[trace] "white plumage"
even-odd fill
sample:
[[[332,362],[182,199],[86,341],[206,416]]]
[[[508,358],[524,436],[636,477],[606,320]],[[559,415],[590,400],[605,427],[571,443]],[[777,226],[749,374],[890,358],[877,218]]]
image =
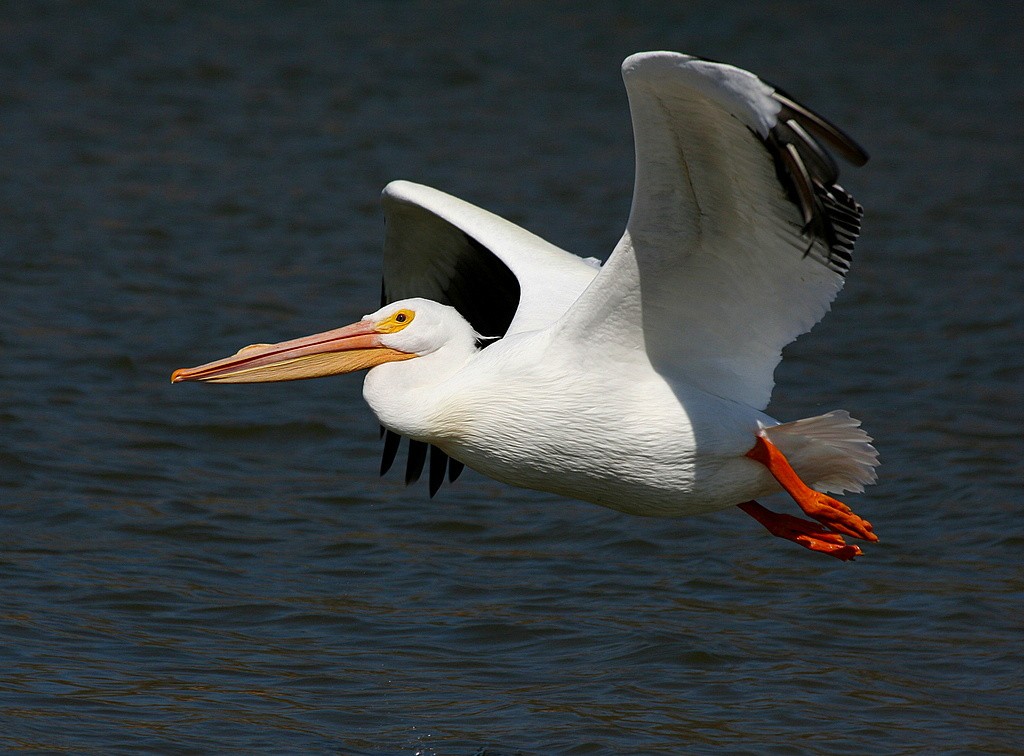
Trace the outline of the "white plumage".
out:
[[[387,432],[384,469],[390,465],[400,435],[412,439],[407,478],[416,478],[431,444],[431,493],[448,469],[453,480],[463,464],[510,484],[553,492],[639,515],[680,516],[740,505],[777,534],[846,560],[861,551],[845,544],[839,532],[875,541],[869,525],[836,500],[803,489],[859,491],[874,479],[877,455],[858,422],[842,411],[782,424],[765,414],[782,348],[821,319],[841,287],[859,227],[861,208],[836,182],[837,170],[821,141],[858,165],[868,156],[840,130],[745,70],[674,53],[634,54],[622,64],[636,141],[636,183],[626,231],[604,267],[566,252],[500,217],[429,187],[399,180],[385,187],[384,307],[349,327],[280,344],[252,346],[231,357],[174,374],[174,381],[232,382],[294,379],[368,368],[363,395]],[[785,488],[823,527],[765,510],[750,500]]]

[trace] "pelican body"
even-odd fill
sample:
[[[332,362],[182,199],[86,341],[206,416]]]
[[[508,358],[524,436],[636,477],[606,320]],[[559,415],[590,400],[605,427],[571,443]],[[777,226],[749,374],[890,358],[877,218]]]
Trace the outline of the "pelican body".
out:
[[[613,360],[605,364],[562,346],[544,330],[513,335],[477,352],[474,333],[467,328],[457,337],[462,353],[450,347],[417,360],[421,372],[410,380],[406,363],[385,364],[368,373],[364,386],[364,398],[387,429],[433,445],[478,471],[506,483],[586,500],[635,515],[681,516],[716,510],[733,504],[752,489],[763,495],[779,489],[767,471],[743,458],[761,424],[778,424],[765,415],[680,382],[671,382],[642,361],[632,365]],[[438,313],[439,318],[450,317],[453,333],[462,319],[450,310]],[[433,302],[417,301],[417,315],[432,311]],[[395,396],[394,386],[403,386],[401,398]],[[588,358],[587,370],[581,370],[580,360]]]
[[[871,525],[824,492],[859,491],[874,480],[878,456],[859,423],[843,410],[784,424],[765,414],[782,348],[821,319],[842,285],[860,227],[861,207],[840,185],[830,149],[859,166],[868,156],[850,137],[776,88],[741,69],[674,52],[634,54],[622,64],[637,147],[633,205],[624,235],[604,265],[566,252],[498,216],[430,187],[399,180],[386,186],[383,306],[350,326],[282,343],[252,345],[227,358],[173,373],[172,380],[228,383],[290,380],[366,370],[363,394],[385,433],[383,473],[391,466],[401,436],[410,439],[407,482],[420,477],[429,446],[431,496],[446,475],[453,481],[465,465],[505,483],[577,498],[636,515],[685,516],[738,506],[775,534],[846,561],[862,552],[842,536],[876,540]],[[784,489],[815,522],[769,511],[753,500]]]

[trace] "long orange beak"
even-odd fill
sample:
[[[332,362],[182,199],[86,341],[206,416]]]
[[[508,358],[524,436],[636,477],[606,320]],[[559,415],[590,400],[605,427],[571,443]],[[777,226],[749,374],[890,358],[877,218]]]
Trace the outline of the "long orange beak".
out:
[[[258,344],[245,347],[232,356],[195,367],[175,370],[170,378],[172,383],[191,381],[218,383],[239,383],[285,381],[321,377],[367,369],[386,362],[414,358],[416,354],[403,352],[383,346],[380,341],[381,335],[371,321],[361,321],[342,328],[275,344]]]

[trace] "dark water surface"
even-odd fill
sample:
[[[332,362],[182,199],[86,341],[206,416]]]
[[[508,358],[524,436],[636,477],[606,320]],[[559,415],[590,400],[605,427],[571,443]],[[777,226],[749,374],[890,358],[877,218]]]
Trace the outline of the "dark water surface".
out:
[[[223,3],[4,3],[0,19],[0,746],[57,753],[630,754],[659,753],[1020,753],[1024,739],[1024,492],[1024,178],[1023,12],[1019,3],[838,4],[598,3]],[[497,211],[579,254],[605,256],[622,230],[631,196],[632,148],[618,62],[629,53],[655,47],[692,52],[750,67],[838,121],[866,145],[875,159],[842,180],[867,207],[866,226],[847,288],[826,322],[787,351],[772,410],[786,420],[844,406],[864,421],[883,454],[880,484],[850,501],[884,539],[854,564],[841,564],[772,538],[740,511],[677,521],[641,519],[500,485],[470,473],[430,501],[423,485],[404,490],[397,475],[379,482],[377,429],[355,378],[252,387],[170,386],[169,372],[260,342],[342,325],[377,307],[382,222],[376,196],[392,177],[427,182]]]

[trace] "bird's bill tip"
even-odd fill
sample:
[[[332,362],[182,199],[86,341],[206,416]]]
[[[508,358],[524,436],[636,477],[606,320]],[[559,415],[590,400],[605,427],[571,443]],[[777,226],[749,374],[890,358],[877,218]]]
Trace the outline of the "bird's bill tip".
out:
[[[245,347],[232,356],[190,368],[179,368],[172,373],[170,382],[245,383],[270,382],[305,379],[347,373],[370,368],[386,362],[406,359],[417,356],[383,346],[373,323],[361,321],[350,326],[275,344],[257,344]]]

